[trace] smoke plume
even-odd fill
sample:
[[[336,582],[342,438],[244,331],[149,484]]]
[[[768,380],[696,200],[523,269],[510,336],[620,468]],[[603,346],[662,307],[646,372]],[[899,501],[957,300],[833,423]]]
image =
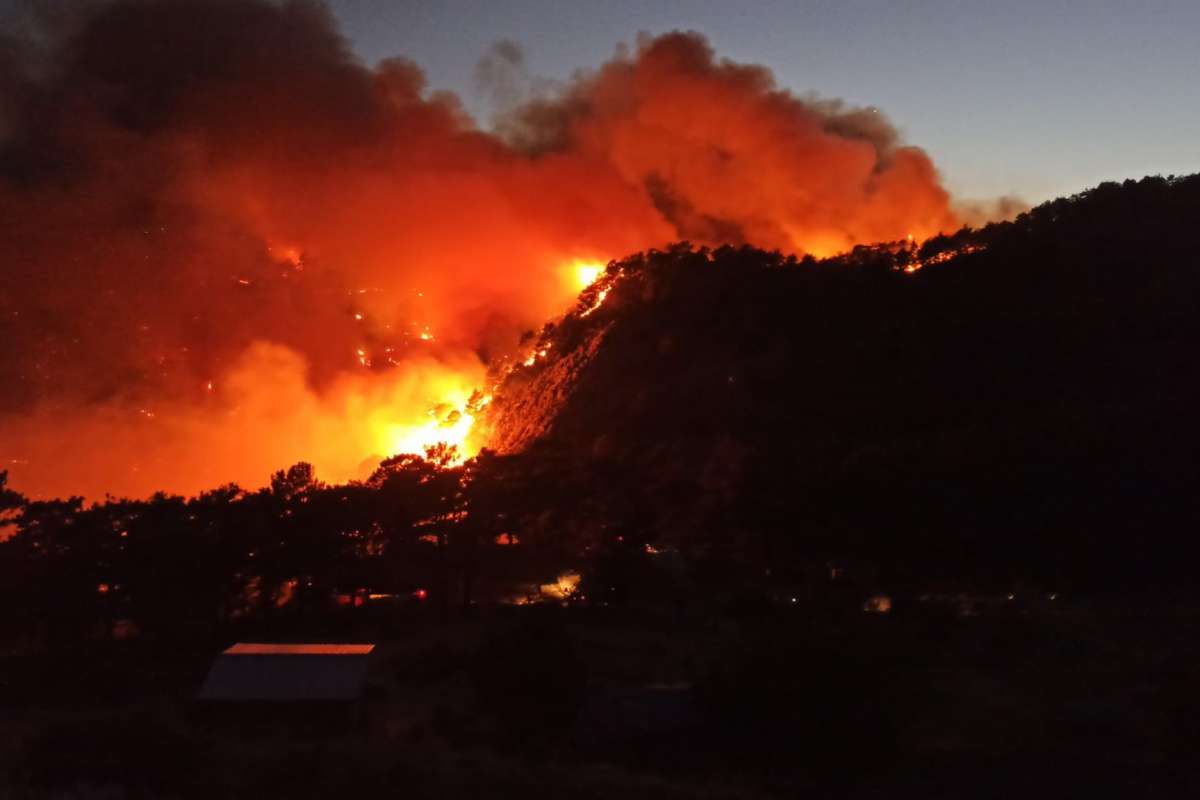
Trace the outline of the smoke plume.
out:
[[[520,50],[506,42],[481,63],[479,77],[505,105],[492,132],[479,129],[452,95],[427,91],[419,67],[403,58],[362,65],[321,4],[256,0],[117,0],[83,4],[40,29],[0,43],[0,336],[0,455],[15,487],[33,495],[192,491],[226,481],[260,485],[271,469],[309,459],[328,480],[356,477],[376,458],[412,441],[411,429],[453,425],[490,363],[512,351],[520,333],[562,310],[579,289],[573,264],[606,260],[682,238],[705,244],[742,243],[821,255],[870,241],[929,235],[959,224],[928,156],[903,142],[881,113],[779,90],[767,69],[718,60],[702,36],[687,32],[648,38],[565,86],[524,94]]]

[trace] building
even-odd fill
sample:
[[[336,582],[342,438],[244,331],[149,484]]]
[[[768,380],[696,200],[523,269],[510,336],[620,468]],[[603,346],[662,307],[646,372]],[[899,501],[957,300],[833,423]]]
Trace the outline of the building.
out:
[[[225,650],[215,659],[198,694],[199,711],[204,719],[252,731],[279,730],[300,733],[342,732],[364,726],[366,719],[367,680],[372,644],[282,644],[238,643]]]

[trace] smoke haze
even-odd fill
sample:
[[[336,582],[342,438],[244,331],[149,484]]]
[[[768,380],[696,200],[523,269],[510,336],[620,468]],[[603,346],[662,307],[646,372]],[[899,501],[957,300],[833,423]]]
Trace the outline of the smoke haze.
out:
[[[356,60],[326,9],[317,3],[255,0],[120,0],[72,5],[0,44],[0,341],[0,456],[15,488],[36,496],[189,492],[228,481],[259,486],[273,469],[308,459],[326,480],[358,477],[407,437],[403,430],[443,422],[463,407],[491,364],[512,352],[521,333],[564,309],[579,288],[573,264],[606,260],[682,238],[704,244],[741,243],[823,256],[863,242],[925,236],[957,227],[960,221],[928,155],[902,141],[881,112],[782,91],[765,68],[720,60],[698,33],[645,38],[564,86],[550,87],[526,75],[519,47],[503,42],[481,60],[478,78],[497,103],[495,130],[480,130],[452,95],[428,92],[418,65],[397,57],[369,67]]]

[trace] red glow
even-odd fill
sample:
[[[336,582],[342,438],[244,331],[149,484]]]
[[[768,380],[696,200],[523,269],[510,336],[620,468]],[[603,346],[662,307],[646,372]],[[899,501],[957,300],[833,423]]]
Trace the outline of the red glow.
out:
[[[445,442],[468,459],[482,446],[475,423],[495,367],[509,360],[535,366],[548,352],[520,352],[520,334],[569,309],[582,288],[593,288],[588,315],[605,303],[608,260],[685,239],[698,245],[747,244],[794,253],[828,254],[868,242],[923,238],[959,226],[933,164],[873,110],[788,94],[765,68],[722,60],[698,33],[649,37],[528,107],[513,109],[506,135],[486,132],[465,117],[460,103],[428,89],[418,68],[396,58],[370,68],[356,61],[325,17],[298,3],[130,3],[121,16],[83,14],[68,53],[119,53],[128,69],[93,76],[89,59],[45,66],[46,83],[17,106],[60,111],[4,121],[11,140],[46,142],[46,162],[79,164],[75,178],[0,182],[0,262],[27,265],[34,280],[13,282],[0,301],[13,326],[10,373],[29,377],[17,395],[43,401],[0,423],[13,484],[31,496],[190,493],[231,481],[252,489],[281,467],[307,460],[329,482],[366,478],[380,459]],[[224,52],[221,64],[193,64],[181,53]],[[51,309],[62,317],[36,324],[26,310]],[[51,334],[66,329],[90,332],[64,345]],[[128,135],[130,118],[155,121],[137,136]],[[152,85],[153,113],[133,106]],[[231,38],[224,27],[252,24]]]

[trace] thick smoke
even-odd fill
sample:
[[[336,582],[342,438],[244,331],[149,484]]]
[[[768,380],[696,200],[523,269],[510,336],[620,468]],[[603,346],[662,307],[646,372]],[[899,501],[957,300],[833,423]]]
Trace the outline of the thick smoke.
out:
[[[307,458],[330,480],[355,477],[396,440],[389,428],[419,423],[439,401],[462,402],[491,360],[513,347],[519,333],[564,308],[577,288],[568,265],[577,260],[604,260],[680,238],[711,244],[738,242],[824,255],[866,241],[928,235],[958,224],[933,166],[922,151],[902,144],[881,113],[781,92],[766,69],[718,61],[700,35],[676,33],[648,40],[567,86],[508,108],[492,133],[478,130],[453,96],[427,92],[418,66],[399,58],[368,67],[356,60],[322,5],[258,0],[119,0],[81,4],[78,15],[0,46],[0,331],[0,454],[16,488],[35,495],[192,491],[231,479],[257,486],[271,469]],[[510,106],[521,88],[499,70],[522,68],[519,50],[505,43],[479,73]]]
[[[641,186],[679,236],[702,242],[744,242],[787,251],[831,254],[861,243],[930,234],[955,223],[932,163],[921,149],[901,145],[894,129],[876,109],[848,108],[838,100],[802,100],[776,87],[771,73],[763,67],[716,60],[710,46],[697,34],[679,33],[641,40],[633,58],[615,58],[592,76],[581,78],[561,96],[515,109],[500,126],[510,141],[535,154],[567,154],[604,163],[629,184]]]

